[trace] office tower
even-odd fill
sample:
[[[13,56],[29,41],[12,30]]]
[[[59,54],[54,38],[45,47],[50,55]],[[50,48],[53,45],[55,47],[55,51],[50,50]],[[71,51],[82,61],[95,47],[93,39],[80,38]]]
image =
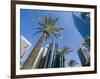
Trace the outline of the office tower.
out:
[[[79,48],[78,53],[82,66],[90,66],[90,51],[84,46],[80,46],[80,50]]]
[[[75,12],[73,13],[72,13],[74,24],[75,22],[75,26],[78,31],[83,38],[84,40],[84,42],[87,37],[88,35],[89,39],[88,42],[90,42],[90,13],[88,12],[81,12],[79,13]],[[83,41],[81,46],[80,44],[80,47],[78,51],[78,55],[80,59],[82,66],[90,66],[90,43],[88,46],[84,44],[83,46],[83,42],[84,43]]]
[[[32,67],[34,69],[35,68],[39,68],[41,63],[42,65],[43,63],[43,57],[44,59],[48,49],[48,46],[47,44],[45,48],[41,47],[41,48],[36,58]]]
[[[90,13],[84,12],[77,13],[76,11],[76,13],[72,13],[73,18],[75,25],[75,26],[83,38],[87,38],[85,37],[90,36],[90,20],[86,18],[89,18],[90,17]],[[87,14],[89,16],[84,16]]]
[[[43,52],[44,53],[42,57],[39,65],[38,64],[38,68],[55,68],[64,67],[65,66],[64,63],[64,56],[62,56],[58,53],[61,53],[59,52],[57,43],[53,42],[51,43],[47,46]]]

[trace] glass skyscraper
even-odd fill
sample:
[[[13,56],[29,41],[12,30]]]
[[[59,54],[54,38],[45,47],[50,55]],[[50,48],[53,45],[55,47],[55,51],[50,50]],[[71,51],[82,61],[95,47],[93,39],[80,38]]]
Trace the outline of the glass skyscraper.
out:
[[[78,53],[82,66],[90,66],[90,53],[89,55],[90,51],[85,47],[83,46],[82,45],[78,51]]]
[[[58,44],[54,42],[53,42],[48,45],[50,46],[48,46],[46,51],[45,51],[45,47],[43,53],[46,53],[44,54],[46,55],[43,54],[43,57],[42,55],[41,60],[37,68],[55,68],[64,67],[65,66],[64,63],[64,56],[62,56],[58,53],[60,53],[58,49]]]
[[[90,16],[90,13],[85,14],[87,13],[85,12],[80,12],[78,16],[78,13],[77,15],[73,13],[73,18],[75,25],[75,26],[83,38],[87,38],[85,37],[90,36],[90,19],[88,19]],[[87,14],[88,16],[86,16]],[[83,15],[84,15],[84,16],[83,17]],[[88,14],[89,14],[89,15],[88,15]]]
[[[90,44],[89,46],[85,45],[82,44],[84,43],[86,38],[87,38],[87,35],[90,39],[90,13],[84,12],[80,12],[80,13],[76,15],[77,14],[73,13],[73,17],[75,25],[75,26],[81,35],[84,39],[84,40],[80,46],[79,50],[78,51],[78,55],[80,59],[82,66],[90,66]],[[89,41],[90,41],[90,40],[89,39]]]

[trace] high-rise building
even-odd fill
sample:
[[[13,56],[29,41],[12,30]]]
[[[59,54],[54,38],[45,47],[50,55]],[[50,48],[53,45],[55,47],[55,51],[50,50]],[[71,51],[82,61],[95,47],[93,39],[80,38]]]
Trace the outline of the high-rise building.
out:
[[[90,36],[90,20],[88,19],[86,19],[90,17],[90,13],[82,12],[78,13],[80,14],[76,13],[71,14],[73,15],[73,19],[75,24],[75,26],[83,38],[87,38],[85,37]],[[85,16],[87,14],[89,16]],[[84,15],[84,19],[82,16]]]
[[[40,55],[37,59],[38,61],[38,65],[34,68],[55,68],[64,67],[65,66],[64,63],[64,56],[62,56],[58,53],[61,53],[59,52],[57,43],[53,42],[51,43],[45,47],[42,51],[41,57]]]
[[[50,68],[55,67],[55,64],[57,60],[56,60],[58,52],[58,45],[56,43],[52,42],[49,47],[47,53],[46,58],[44,59],[46,59],[43,67],[46,68]],[[59,64],[58,62],[57,64]],[[59,59],[58,60],[59,62]]]
[[[90,66],[90,51],[85,47],[83,46],[82,45],[78,51],[78,53],[82,66]]]
[[[73,19],[75,24],[75,26],[78,31],[83,38],[85,42],[85,38],[86,40],[87,36],[90,37],[90,13],[88,12],[83,12],[77,13],[78,12],[71,14],[73,15]],[[82,66],[90,66],[90,45],[88,46],[82,44],[81,46],[80,44],[80,47],[78,51],[78,55],[80,59]]]
[[[42,46],[38,54],[32,67],[34,69],[35,68],[39,68],[40,66],[40,62],[42,64],[44,63],[40,60],[43,58],[45,58],[46,53],[47,55],[48,46],[48,44],[44,49]]]

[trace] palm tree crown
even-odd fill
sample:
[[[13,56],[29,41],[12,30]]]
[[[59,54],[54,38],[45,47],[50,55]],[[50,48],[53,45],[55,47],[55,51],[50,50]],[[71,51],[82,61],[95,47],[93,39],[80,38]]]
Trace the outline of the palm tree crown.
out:
[[[58,17],[56,18],[51,18],[51,16],[49,17],[44,16],[44,17],[37,23],[41,26],[36,28],[37,30],[37,32],[33,35],[37,35],[36,34],[41,32],[46,34],[47,35],[46,38],[49,38],[52,37],[50,38],[55,37],[58,39],[60,36],[60,31],[64,29],[63,28],[57,27],[55,26],[59,18]]]
[[[79,63],[75,62],[77,61],[72,59],[70,61],[69,59],[68,66],[71,67],[72,67],[76,65],[77,64]]]
[[[65,54],[66,54],[73,51],[74,50],[66,46],[62,47],[64,48],[61,48],[60,54],[61,56],[65,56]]]

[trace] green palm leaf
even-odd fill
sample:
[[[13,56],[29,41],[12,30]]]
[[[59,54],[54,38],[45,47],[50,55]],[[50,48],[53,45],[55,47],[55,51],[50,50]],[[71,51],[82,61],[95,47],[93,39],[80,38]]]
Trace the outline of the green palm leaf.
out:
[[[68,65],[68,66],[72,67],[76,65],[77,64],[79,63],[75,62],[77,61],[72,59],[71,60],[70,59],[68,63],[67,61]]]
[[[58,16],[57,18],[52,20],[51,22],[51,26],[55,25],[59,18]]]
[[[54,30],[52,31],[60,32],[61,30],[65,30],[63,28],[59,27],[59,28],[55,26],[50,27]]]

